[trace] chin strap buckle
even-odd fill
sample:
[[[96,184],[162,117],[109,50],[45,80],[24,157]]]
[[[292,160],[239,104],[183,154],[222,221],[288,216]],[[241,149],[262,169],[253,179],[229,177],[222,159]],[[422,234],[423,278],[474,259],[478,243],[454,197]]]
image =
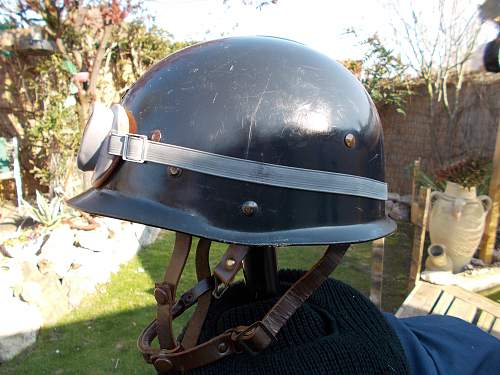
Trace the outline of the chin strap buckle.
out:
[[[250,354],[255,355],[267,348],[275,339],[275,335],[262,321],[258,321],[249,326],[239,326],[234,329],[231,335],[231,340],[236,343],[237,347]]]
[[[220,299],[225,292],[226,292],[229,287],[229,284],[224,283],[220,281],[217,277],[214,277],[214,288],[212,292],[213,297],[217,299]]]

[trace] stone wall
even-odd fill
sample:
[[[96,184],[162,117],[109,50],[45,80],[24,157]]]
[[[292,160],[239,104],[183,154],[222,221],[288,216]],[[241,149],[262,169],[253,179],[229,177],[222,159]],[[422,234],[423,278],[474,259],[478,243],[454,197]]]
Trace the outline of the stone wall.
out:
[[[380,113],[384,129],[385,145],[386,177],[390,191],[406,194],[411,193],[411,174],[409,168],[418,157],[422,158],[422,167],[425,172],[430,173],[439,167],[438,159],[431,146],[430,121],[428,106],[428,99],[423,86],[416,86],[414,90],[415,94],[409,98],[406,108],[407,115],[403,116],[388,108],[381,109]],[[447,116],[438,104],[437,120],[434,125],[438,144],[442,147],[451,142],[451,153],[445,162],[455,158],[473,153],[492,158],[494,150],[498,120],[500,116],[500,75],[495,75],[491,73],[485,73],[469,77],[464,84],[462,93],[463,103],[460,113],[458,127],[453,131],[451,139],[446,134],[446,122]]]

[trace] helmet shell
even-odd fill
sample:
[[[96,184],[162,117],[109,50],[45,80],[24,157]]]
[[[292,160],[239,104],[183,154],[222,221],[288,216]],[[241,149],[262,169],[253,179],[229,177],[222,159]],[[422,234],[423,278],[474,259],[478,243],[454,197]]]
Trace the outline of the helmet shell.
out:
[[[223,155],[273,164],[348,174],[384,181],[384,160],[382,128],[376,108],[364,88],[348,70],[328,57],[297,42],[271,37],[239,37],[221,39],[194,45],[169,56],[155,65],[134,84],[122,100],[122,104],[135,120],[138,134],[147,135],[160,132],[162,142]],[[69,204],[88,212],[118,218],[183,232],[219,241],[255,245],[287,245],[349,243],[366,241],[385,236],[395,230],[395,224],[385,216],[384,201],[354,196],[287,189],[228,179],[185,170],[176,174],[164,164],[121,162],[104,184],[72,199]],[[244,210],[249,201],[253,210]]]

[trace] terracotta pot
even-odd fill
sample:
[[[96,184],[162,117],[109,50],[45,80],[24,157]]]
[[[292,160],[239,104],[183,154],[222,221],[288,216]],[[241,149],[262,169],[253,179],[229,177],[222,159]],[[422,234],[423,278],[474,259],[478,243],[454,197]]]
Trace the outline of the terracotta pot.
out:
[[[428,247],[427,252],[428,250],[428,256],[425,263],[425,270],[430,271],[452,271],[453,267],[453,263],[449,257],[447,256],[445,246],[438,244],[433,244]]]
[[[470,261],[480,242],[484,229],[486,215],[491,207],[491,199],[487,196],[481,196],[477,197],[475,187],[469,189],[448,181],[445,192],[433,192],[431,195],[431,201],[432,207],[429,220],[429,228],[431,244],[440,244],[445,247],[447,256],[453,261],[453,273],[460,272]]]

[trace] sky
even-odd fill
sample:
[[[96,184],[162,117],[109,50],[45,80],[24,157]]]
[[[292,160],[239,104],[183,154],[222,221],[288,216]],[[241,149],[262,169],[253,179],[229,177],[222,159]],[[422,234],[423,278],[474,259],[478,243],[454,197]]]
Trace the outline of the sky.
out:
[[[249,35],[269,35],[283,37],[301,42],[338,60],[351,59],[360,59],[365,51],[359,42],[376,33],[395,49],[399,48],[395,34],[388,17],[387,0],[278,0],[277,5],[266,5],[259,10],[253,5],[244,5],[242,0],[230,0],[224,5],[222,0],[149,0],[146,4],[153,15],[155,24],[168,30],[176,40],[208,40],[224,36]],[[437,0],[421,0],[413,2],[418,10],[422,11],[429,22],[433,22],[435,16],[430,9],[429,5]],[[497,34],[493,24],[488,24],[483,29],[480,36],[480,42],[485,42],[494,38]],[[482,0],[472,0],[472,12]],[[349,29],[356,29],[357,36],[345,32]],[[411,0],[399,0],[405,7]]]

